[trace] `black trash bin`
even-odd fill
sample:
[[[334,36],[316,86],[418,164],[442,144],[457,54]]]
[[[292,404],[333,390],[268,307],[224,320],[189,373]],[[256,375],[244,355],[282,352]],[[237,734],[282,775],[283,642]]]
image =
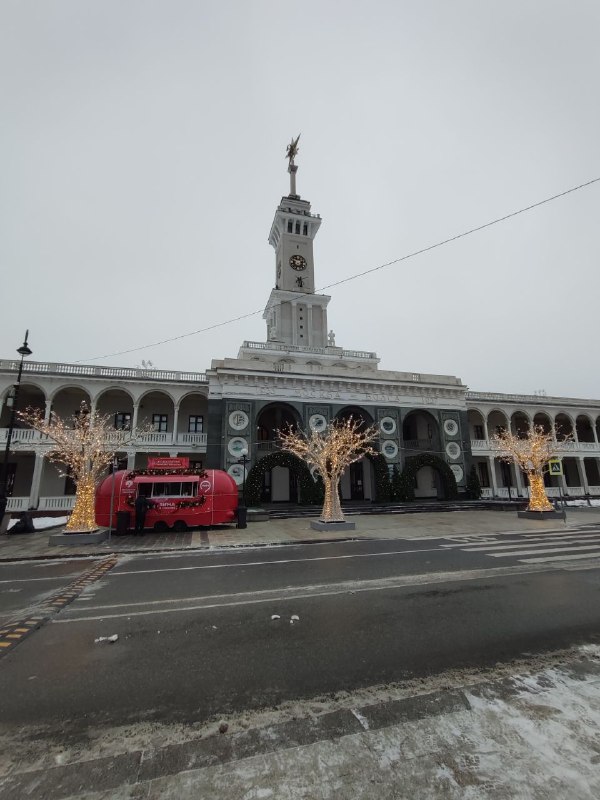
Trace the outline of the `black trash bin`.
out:
[[[116,535],[125,535],[128,533],[130,526],[130,512],[126,511],[118,511],[117,514]]]

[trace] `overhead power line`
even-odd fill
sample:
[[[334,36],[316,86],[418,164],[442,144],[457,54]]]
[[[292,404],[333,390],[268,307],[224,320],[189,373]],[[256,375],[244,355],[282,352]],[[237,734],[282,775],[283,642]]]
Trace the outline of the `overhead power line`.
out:
[[[600,176],[578,185],[475,227],[412,252],[390,261],[352,275],[321,287],[316,292],[324,291],[374,273],[446,245],[503,222],[594,184],[600,182]],[[151,343],[83,360],[74,363],[87,363],[145,350],[211,331],[216,329],[263,313],[264,307],[260,309],[218,322],[203,328]],[[307,296],[314,293],[310,292],[303,293],[298,292],[299,296]]]

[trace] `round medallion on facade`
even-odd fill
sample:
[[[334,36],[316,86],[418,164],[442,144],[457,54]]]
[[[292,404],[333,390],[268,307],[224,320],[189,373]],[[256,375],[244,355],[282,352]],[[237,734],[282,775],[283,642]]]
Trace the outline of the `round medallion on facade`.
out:
[[[244,478],[244,470],[242,464],[233,464],[228,470],[228,474],[233,478],[237,485],[242,485]]]
[[[228,419],[230,427],[234,430],[239,431],[244,430],[248,425],[249,421],[249,417],[245,412],[241,411],[235,411],[230,414]]]
[[[459,446],[456,442],[451,442],[446,445],[446,453],[450,458],[455,459],[459,457],[461,453],[461,450]]]
[[[396,430],[396,421],[392,417],[386,416],[380,420],[380,427],[381,431],[387,434],[393,434]]]
[[[457,483],[461,481],[463,477],[463,470],[461,466],[457,464],[452,464],[454,465],[450,465],[450,468],[454,474]]]
[[[312,431],[318,432],[322,432],[327,426],[327,420],[323,415],[319,414],[313,414],[309,419],[309,426]]]
[[[458,425],[456,421],[451,419],[446,419],[443,426],[445,433],[449,436],[455,436],[458,432]]]
[[[228,450],[231,455],[238,458],[242,455],[242,451],[248,451],[248,444],[245,438],[239,437],[234,437],[229,441],[228,446]]]
[[[398,451],[398,445],[392,440],[388,440],[382,443],[382,451],[385,457],[389,459],[396,458]]]

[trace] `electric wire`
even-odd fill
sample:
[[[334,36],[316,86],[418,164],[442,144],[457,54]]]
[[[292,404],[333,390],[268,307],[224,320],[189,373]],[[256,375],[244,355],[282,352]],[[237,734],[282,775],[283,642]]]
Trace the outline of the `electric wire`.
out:
[[[446,245],[503,222],[594,184],[600,182],[600,176],[592,179],[512,212],[407,254],[400,257],[323,286],[313,292],[296,292],[299,297],[312,295],[358,279]],[[141,351],[177,341],[214,330],[255,316],[264,312],[264,306],[259,309],[236,316],[194,331],[181,334],[155,342],[83,360],[78,360],[73,363],[87,363]],[[275,308],[283,304],[275,304],[270,308]]]

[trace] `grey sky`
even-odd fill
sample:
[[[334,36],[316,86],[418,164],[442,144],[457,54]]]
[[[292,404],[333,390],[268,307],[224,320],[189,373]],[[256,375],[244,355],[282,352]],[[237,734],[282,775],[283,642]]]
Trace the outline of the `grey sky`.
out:
[[[241,2],[1,0],[0,7],[0,261],[3,272],[0,356],[12,357],[27,326],[35,360],[82,361],[198,329],[264,307],[274,280],[274,254],[266,242],[276,205],[288,189],[284,146],[301,130],[298,191],[324,219],[314,247],[318,287],[403,255],[600,175],[600,47],[600,6],[595,0],[368,2]],[[458,375],[473,389],[600,397],[598,339],[600,183],[489,230],[332,290],[328,316],[339,346],[378,351],[382,368]],[[93,363],[135,365],[148,358],[159,368],[204,370],[213,358],[235,356],[243,339],[265,340],[266,327],[259,316],[167,345]]]

